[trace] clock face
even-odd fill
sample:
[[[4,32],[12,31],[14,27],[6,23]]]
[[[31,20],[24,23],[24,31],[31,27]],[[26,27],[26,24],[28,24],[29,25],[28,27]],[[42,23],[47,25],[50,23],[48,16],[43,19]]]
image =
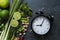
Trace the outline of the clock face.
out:
[[[43,16],[38,16],[40,17],[36,17],[33,21],[32,24],[32,28],[35,33],[40,35],[44,35],[45,34],[49,31],[50,27],[50,22],[48,18]]]

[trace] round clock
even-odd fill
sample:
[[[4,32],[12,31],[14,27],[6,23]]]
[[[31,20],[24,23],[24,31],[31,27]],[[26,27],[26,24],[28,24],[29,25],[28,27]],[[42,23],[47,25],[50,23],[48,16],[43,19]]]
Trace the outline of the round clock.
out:
[[[31,24],[32,29],[34,32],[35,33],[39,35],[44,35],[48,33],[51,27],[51,23],[53,18],[53,16],[47,16],[43,14],[43,12],[40,13],[42,14],[39,14],[35,17],[32,19]]]

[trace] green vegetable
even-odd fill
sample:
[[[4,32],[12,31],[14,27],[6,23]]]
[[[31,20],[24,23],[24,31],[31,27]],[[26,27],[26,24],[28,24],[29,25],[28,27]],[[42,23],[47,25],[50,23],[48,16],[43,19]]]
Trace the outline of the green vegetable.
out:
[[[19,12],[15,12],[13,16],[14,19],[17,20],[21,19],[21,14]]]
[[[17,33],[23,31],[24,30],[22,25],[17,31]]]
[[[19,23],[17,22],[19,21],[15,20],[12,19],[10,23],[11,26],[13,27],[17,27]]]
[[[6,35],[7,30],[8,26],[7,28],[8,24],[9,23],[6,23],[4,31],[2,31],[2,34],[0,35],[2,35],[0,40],[4,40],[4,39]]]
[[[0,0],[0,7],[3,8],[7,8],[9,4],[9,0]]]
[[[22,9],[20,10],[24,11],[28,8],[27,3],[24,3],[23,5],[22,3],[19,9]]]
[[[16,11],[16,9],[19,7],[19,5],[21,4],[21,0],[17,0],[17,1],[13,0],[13,3],[11,4],[12,6],[10,10],[10,15]],[[17,2],[17,1],[19,1]],[[15,1],[15,2],[14,1]]]
[[[4,37],[5,37],[4,40],[9,40],[7,39],[10,29],[10,24],[9,26]]]
[[[1,24],[0,27],[0,36],[1,34],[5,27],[4,28],[4,24]]]
[[[10,17],[9,17],[9,20],[7,22],[5,26],[5,29],[2,32],[0,37],[0,40],[9,40],[9,39],[7,39],[9,36],[6,35],[9,35],[9,32],[10,32],[10,25],[8,25],[10,21],[13,17],[14,12],[15,12],[19,5],[20,4],[20,0],[14,0],[13,4],[12,4],[11,10],[10,10]],[[15,5],[14,7],[13,5]],[[14,4],[14,3],[16,3]],[[8,33],[6,34],[6,33]],[[11,38],[10,39],[11,39]]]
[[[13,2],[12,6],[10,10],[10,15],[13,16],[14,12],[15,12],[21,2],[21,0],[13,0]],[[9,36],[8,39],[11,40],[12,38],[12,36]],[[14,37],[15,35],[14,34],[16,33],[13,33]],[[14,3],[14,1],[15,1],[15,2]],[[15,3],[16,3],[16,4],[15,5]],[[14,31],[15,31],[15,30],[14,29]],[[9,35],[10,35],[10,34],[9,33]],[[14,38],[13,37],[13,39],[14,39]]]
[[[14,40],[15,35],[15,31],[14,30],[11,40]]]
[[[24,12],[20,12],[22,18],[23,17],[25,16]]]
[[[4,28],[4,24],[1,24],[0,27],[0,31],[4,30],[5,26]]]
[[[0,17],[5,18],[9,16],[8,10],[2,10],[0,13]]]
[[[23,5],[22,3],[19,9],[21,9],[18,11],[22,10],[20,11],[24,12],[24,16],[29,15],[27,16],[32,16],[32,9],[28,7],[27,3],[24,3]]]
[[[30,21],[26,18],[21,18],[22,23],[28,22]]]
[[[22,6],[20,5],[22,0],[12,0],[13,2],[11,3],[11,5],[10,5],[10,11],[9,11],[9,14],[10,15],[8,20],[7,23],[5,24],[5,27],[4,30],[2,30],[2,32],[1,32],[0,40],[14,40],[15,35],[17,31],[20,32],[22,31],[23,32],[24,28],[21,25],[19,25],[20,23],[18,21],[22,21],[22,22],[29,22],[29,20],[27,18],[23,18],[23,16],[26,16],[27,15],[31,16],[32,12],[31,9],[27,6],[27,4],[22,4]],[[11,32],[11,28],[13,28],[12,32]],[[19,10],[18,10],[18,7],[20,6]],[[19,28],[16,28],[17,27],[19,26]],[[20,11],[20,10],[22,10]],[[12,26],[12,27],[11,26]],[[21,27],[20,27],[21,26]],[[15,27],[15,28],[14,28]]]
[[[16,5],[16,1],[18,0],[13,0],[13,3],[10,3],[10,14],[9,12],[10,16],[13,12],[14,10],[15,12],[14,7]]]

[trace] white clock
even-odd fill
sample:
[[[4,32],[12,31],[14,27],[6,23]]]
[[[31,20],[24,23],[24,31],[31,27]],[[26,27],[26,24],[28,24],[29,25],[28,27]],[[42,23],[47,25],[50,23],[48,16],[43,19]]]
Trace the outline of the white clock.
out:
[[[39,35],[44,35],[48,33],[51,27],[51,22],[49,18],[45,16],[41,15],[36,17],[32,20],[31,25],[31,26],[34,32]]]

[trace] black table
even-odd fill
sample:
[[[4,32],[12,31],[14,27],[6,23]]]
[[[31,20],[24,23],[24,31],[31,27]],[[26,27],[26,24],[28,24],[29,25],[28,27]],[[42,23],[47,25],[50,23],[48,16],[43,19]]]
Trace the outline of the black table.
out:
[[[40,8],[40,10],[43,9],[45,10],[42,10],[44,13],[53,15],[54,17],[54,22],[50,33],[47,33],[49,34],[44,37],[45,38],[40,38],[40,36],[38,37],[32,32],[30,32],[31,28],[31,26],[29,26],[27,33],[24,39],[25,40],[60,40],[60,0],[25,0],[25,2],[28,2],[28,6],[32,8],[33,12],[33,16],[37,15],[34,13],[37,12]],[[31,18],[30,21],[31,23]]]

